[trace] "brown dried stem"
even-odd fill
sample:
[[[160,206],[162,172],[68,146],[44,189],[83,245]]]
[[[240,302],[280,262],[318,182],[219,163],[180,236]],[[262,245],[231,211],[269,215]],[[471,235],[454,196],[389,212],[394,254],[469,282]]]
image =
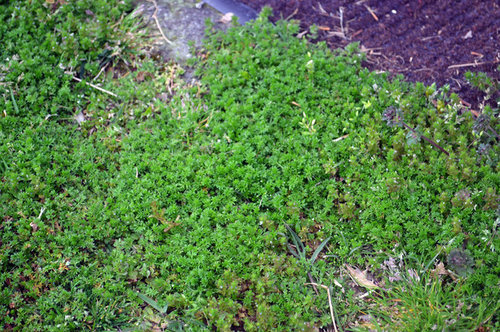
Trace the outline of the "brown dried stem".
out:
[[[154,7],[155,5],[155,10],[152,16],[155,21],[158,28],[163,38],[167,43],[171,45],[173,44],[165,35],[162,29],[159,21],[157,15],[158,9],[157,2],[154,0],[146,0],[149,2],[153,3]]]
[[[321,284],[313,283],[307,283],[304,285],[310,285],[318,287],[320,287],[327,290],[327,294],[329,303],[330,312],[333,324],[334,330],[336,332],[338,332],[337,325],[336,327],[336,322],[334,313],[333,308],[331,297],[330,288],[327,286]]]
[[[420,137],[438,149],[442,152],[449,156],[449,153],[443,148],[431,139],[419,133],[414,129],[406,124],[405,122],[401,121],[402,125],[406,128],[412,131],[412,132]]]

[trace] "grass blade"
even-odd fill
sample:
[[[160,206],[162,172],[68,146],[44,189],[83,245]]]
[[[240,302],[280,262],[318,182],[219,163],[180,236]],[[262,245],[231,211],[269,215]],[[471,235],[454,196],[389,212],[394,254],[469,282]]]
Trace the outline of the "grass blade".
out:
[[[287,246],[291,254],[297,258],[300,259],[300,258],[296,251],[291,245],[287,243]]]
[[[428,270],[433,263],[434,263],[437,258],[445,248],[446,247],[441,247],[441,248],[438,252],[428,263],[425,267],[421,274],[424,275]],[[451,245],[454,242],[455,238],[455,237],[448,242],[447,247]]]
[[[292,237],[292,241],[293,241],[299,253],[305,255],[305,249],[300,238],[299,237],[292,229],[291,227],[285,224],[285,226],[290,233]]]
[[[8,89],[10,90],[10,94],[13,105],[16,111],[16,114],[19,114],[19,109],[13,93],[12,89]]]
[[[162,307],[159,306],[157,302],[145,295],[140,293],[137,293],[140,298],[145,302],[161,313],[163,314],[167,312],[168,308],[168,303],[166,306]]]
[[[329,237],[323,241],[317,248],[313,254],[310,259],[310,263],[313,265],[319,254],[326,245],[330,239],[330,237]]]

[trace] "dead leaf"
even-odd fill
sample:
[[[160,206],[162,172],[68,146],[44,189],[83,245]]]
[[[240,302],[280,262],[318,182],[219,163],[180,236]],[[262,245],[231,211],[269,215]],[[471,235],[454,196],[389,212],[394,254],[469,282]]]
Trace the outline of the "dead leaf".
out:
[[[67,3],[65,0],[45,0],[46,3],[50,5],[52,5],[52,11],[54,11],[61,5],[63,5]]]
[[[382,269],[387,270],[388,270],[389,274],[389,281],[391,282],[398,281],[402,280],[400,273],[400,270],[396,263],[395,259],[392,257],[388,258],[390,259],[384,261],[382,268]]]
[[[169,94],[164,92],[165,93],[158,94],[156,97],[160,100],[164,102],[167,102],[170,98],[169,99]]]
[[[435,269],[431,271],[431,275],[435,276],[439,276],[444,275],[450,276],[453,281],[456,281],[457,279],[456,275],[453,274],[453,273],[446,269],[443,262],[439,262]]]
[[[336,31],[330,31],[329,33],[328,31],[327,37],[337,37],[346,39],[344,38],[346,37],[344,33]]]
[[[381,288],[371,281],[367,279],[366,273],[362,271],[357,268],[353,268],[351,267],[347,264],[345,264],[346,267],[352,279],[359,285],[366,288],[371,290],[376,289]]]
[[[173,223],[167,227],[163,230],[165,233],[168,232],[175,227],[176,227],[180,225],[180,223]]]
[[[345,291],[342,285],[335,279],[333,280],[335,285],[340,288],[342,293],[345,293]]]
[[[33,231],[35,232],[37,231],[39,227],[36,223],[32,222],[31,221],[30,226],[31,226]]]
[[[389,268],[391,270],[398,270],[398,267],[394,258],[392,257],[391,257],[383,262],[383,264]]]
[[[175,221],[175,222],[170,223],[170,225],[164,229],[164,232],[168,232],[169,231],[173,228],[178,226],[181,225],[178,221],[180,220],[180,215],[178,215]]]
[[[333,279],[335,285],[340,288],[343,289],[343,286],[335,279]]]
[[[230,12],[229,12],[225,14],[224,14],[220,20],[218,21],[224,24],[227,24],[231,22],[232,20],[233,15],[234,17],[234,13]]]
[[[369,322],[373,320],[373,317],[371,315],[367,314],[363,315],[362,315],[358,317],[361,320],[365,322]]]
[[[140,83],[144,81],[149,77],[151,79],[155,78],[154,77],[153,74],[149,72],[141,71],[142,72],[138,72],[136,77],[135,80],[136,82]]]
[[[296,37],[300,39],[301,38],[310,31],[308,30],[304,30],[303,32],[299,33]]]
[[[75,121],[79,124],[77,125],[81,125],[81,123],[85,122],[85,117],[82,111],[81,111],[74,117]]]
[[[478,111],[470,109],[470,111],[475,117],[479,117],[481,115]]]
[[[409,269],[408,272],[409,277],[410,279],[415,281],[418,282],[420,281],[420,278],[417,272],[413,269]]]
[[[431,271],[433,275],[448,275],[449,273],[444,266],[443,262],[439,262],[434,270]]]

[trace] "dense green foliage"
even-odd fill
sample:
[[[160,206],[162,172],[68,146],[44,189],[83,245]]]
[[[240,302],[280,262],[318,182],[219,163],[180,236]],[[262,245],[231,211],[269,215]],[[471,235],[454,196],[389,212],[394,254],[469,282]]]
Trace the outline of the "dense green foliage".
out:
[[[452,329],[499,324],[488,319],[498,306],[499,240],[497,233],[500,178],[497,163],[499,147],[490,130],[499,131],[498,119],[490,108],[486,125],[474,121],[471,113],[459,104],[456,97],[419,84],[415,86],[369,72],[361,67],[363,56],[354,45],[333,55],[323,44],[314,46],[294,36],[299,28],[290,22],[268,23],[265,13],[253,24],[210,35],[197,63],[201,85],[177,90],[168,103],[155,98],[166,91],[170,72],[146,59],[133,72],[112,85],[123,99],[118,106],[81,84],[69,81],[60,67],[75,68],[81,59],[87,59],[93,76],[101,69],[99,55],[116,41],[116,32],[90,28],[99,21],[110,28],[126,8],[114,7],[118,2],[79,1],[53,9],[41,1],[20,2],[0,8],[0,17],[7,23],[1,28],[0,39],[8,44],[0,58],[23,59],[2,64],[2,92],[6,113],[0,116],[1,159],[0,322],[6,328],[41,330],[117,329],[145,322],[156,324],[183,322],[185,329],[200,330],[203,326],[223,330],[242,325],[247,331],[280,330],[306,330],[331,324],[326,292],[316,294],[309,284],[311,277],[320,284],[333,285],[335,279],[345,287],[333,297],[339,326],[348,327],[364,306],[345,274],[338,275],[345,262],[366,267],[384,277],[381,265],[389,257],[405,257],[407,268],[422,269],[435,255],[461,278],[456,282],[444,280],[434,308],[461,301],[463,305],[445,317],[466,316],[455,322],[430,314],[415,324],[425,330],[436,324]],[[331,237],[317,259],[299,260],[288,253],[295,232],[306,246],[303,256],[309,258],[322,242]],[[83,106],[89,119],[79,130],[70,117],[78,108],[79,94],[87,95]],[[416,288],[415,306],[428,294],[426,287]],[[113,122],[101,120],[111,110],[117,114]],[[17,24],[25,41],[12,33]],[[141,72],[155,80],[136,79]],[[449,257],[453,249],[465,259]],[[87,18],[89,9],[100,19]],[[67,49],[59,45],[66,35]]]
[[[110,37],[117,34],[112,27],[120,18],[124,10],[130,8],[129,1],[79,0],[70,5],[60,5],[64,2],[56,1],[54,5],[44,1],[14,1],[0,7],[0,37],[2,41],[1,53],[3,80],[12,83],[11,89],[15,90],[17,107],[10,98],[6,98],[6,108],[9,115],[28,117],[58,113],[72,114],[72,110],[67,110],[68,105],[75,106],[79,97],[70,88],[71,76],[65,75],[65,71],[76,71],[83,76],[89,71],[95,73],[112,50],[116,57],[125,46]]]

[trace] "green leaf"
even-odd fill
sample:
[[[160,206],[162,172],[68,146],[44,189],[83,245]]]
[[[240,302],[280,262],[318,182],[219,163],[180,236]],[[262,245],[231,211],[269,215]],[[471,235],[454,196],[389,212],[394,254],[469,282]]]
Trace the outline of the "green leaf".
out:
[[[297,234],[287,225],[285,223],[285,226],[290,233],[292,237],[292,240],[297,249],[297,251],[301,258],[305,259],[305,248]]]
[[[291,245],[287,243],[287,246],[290,251],[291,254],[297,258],[300,259],[300,257],[297,253],[297,252]]]
[[[145,295],[140,293],[137,293],[140,298],[145,302],[161,313],[164,314],[167,312],[169,306],[168,304],[163,307],[160,307],[157,302]]]
[[[10,90],[10,94],[12,102],[16,111],[16,114],[19,114],[19,109],[13,93],[12,89],[8,89]]]
[[[329,237],[323,241],[318,247],[313,254],[310,259],[310,263],[313,265],[319,254],[326,245],[330,239],[330,237]]]

